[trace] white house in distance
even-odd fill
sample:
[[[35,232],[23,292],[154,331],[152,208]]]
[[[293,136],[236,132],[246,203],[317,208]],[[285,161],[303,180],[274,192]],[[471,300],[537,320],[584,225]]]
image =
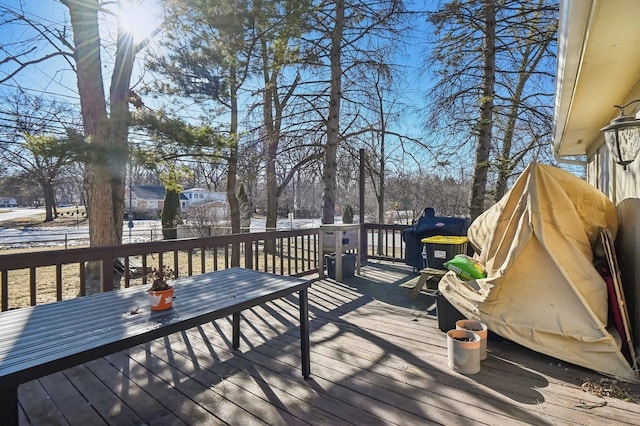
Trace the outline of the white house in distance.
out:
[[[186,210],[188,211],[188,216],[190,221],[203,222],[215,222],[228,220],[229,216],[229,208],[227,200],[226,193],[212,191],[202,188],[193,188],[184,190],[181,196],[187,200]]]
[[[5,208],[17,207],[17,201],[15,198],[5,197],[0,197],[0,207]]]
[[[145,214],[151,218],[158,218],[164,206],[165,190],[163,186],[145,185],[131,185],[131,191],[128,185],[125,189],[125,206],[127,210],[131,207],[133,211],[139,214]],[[181,193],[180,200],[181,211],[186,210],[188,201]]]
[[[187,203],[187,207],[194,204],[209,202],[218,202],[226,204],[227,202],[226,193],[222,192],[216,192],[201,188],[193,188],[184,190],[182,194],[186,197]]]
[[[125,205],[128,212],[130,202],[133,211],[139,215],[142,214],[152,218],[158,218],[164,206],[165,190],[163,186],[145,185],[131,185],[132,190],[130,194],[128,185],[125,190]],[[201,188],[191,188],[183,191],[180,195],[180,204],[182,212],[186,212],[190,207],[201,204],[210,204],[210,208],[214,210],[219,217],[226,217],[227,213],[227,201],[225,192],[217,192],[211,191]]]
[[[638,154],[640,144],[640,0],[561,0],[558,38],[558,60],[554,119],[553,152],[558,162],[572,162],[586,165],[587,181],[609,197],[616,206],[619,219],[616,247],[635,347],[640,343],[640,161]],[[606,140],[602,129],[611,124],[607,132],[612,136]],[[624,117],[620,118],[621,110],[613,105],[624,106]],[[614,136],[617,132],[620,143],[616,145]]]

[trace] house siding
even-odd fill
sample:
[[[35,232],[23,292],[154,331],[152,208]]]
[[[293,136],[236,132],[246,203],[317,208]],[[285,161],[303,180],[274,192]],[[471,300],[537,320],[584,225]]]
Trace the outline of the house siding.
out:
[[[590,158],[587,167],[587,181],[604,193],[616,204],[619,221],[619,226],[616,241],[616,253],[621,271],[623,287],[633,335],[634,346],[638,348],[640,344],[640,229],[638,225],[640,221],[640,156],[624,170],[622,166],[617,165],[612,162],[608,149],[605,145],[601,145]]]
[[[631,317],[631,322],[634,340],[636,348],[640,343],[640,235],[638,225],[640,218],[640,162],[638,158],[627,167],[627,171],[617,164],[613,169],[611,175],[614,181],[616,190],[615,195],[620,223],[616,245],[618,256],[622,271],[622,280],[629,312]]]

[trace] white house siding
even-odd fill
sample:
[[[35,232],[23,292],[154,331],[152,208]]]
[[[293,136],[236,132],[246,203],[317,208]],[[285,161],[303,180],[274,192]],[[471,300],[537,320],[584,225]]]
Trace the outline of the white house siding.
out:
[[[211,191],[201,188],[193,188],[182,191],[184,195],[187,199],[187,206],[195,204],[203,203],[212,201],[226,203],[226,193],[220,192]]]
[[[640,18],[640,0],[561,0],[558,36],[558,61],[554,115],[554,153],[558,159],[580,155],[588,155],[587,176],[588,182],[599,189],[609,197],[617,207],[620,224],[616,241],[617,251],[635,344],[640,354],[640,265],[640,172],[640,157],[625,169],[611,161],[609,153],[603,143],[603,136],[600,129],[618,114],[613,106],[627,103],[640,98],[640,27],[637,23]],[[640,104],[635,104],[624,113],[638,113]]]
[[[597,188],[615,203],[614,184],[610,171],[610,156],[606,145],[602,144],[591,156],[589,159],[586,170],[588,183]]]
[[[621,166],[615,165],[612,175],[616,184],[616,191],[615,195],[620,223],[619,233],[616,241],[619,260],[623,271],[623,283],[633,327],[634,339],[636,346],[640,343],[640,230],[638,226],[640,219],[640,162],[638,158],[628,166],[626,171]]]
[[[640,221],[640,156],[624,170],[622,166],[612,163],[609,152],[605,145],[601,145],[590,159],[587,168],[587,178],[589,183],[604,193],[616,204],[619,218],[619,227],[616,242],[616,251],[622,275],[622,282],[625,294],[635,346],[638,347],[640,343],[640,229],[638,225]]]
[[[637,198],[626,198],[620,202],[617,206],[620,223],[619,233],[617,237],[616,244],[618,260],[622,268],[622,280],[632,324],[634,341],[637,348],[640,341],[640,263],[638,257],[638,253],[640,253],[640,233],[638,228],[638,224],[640,220],[640,200]]]

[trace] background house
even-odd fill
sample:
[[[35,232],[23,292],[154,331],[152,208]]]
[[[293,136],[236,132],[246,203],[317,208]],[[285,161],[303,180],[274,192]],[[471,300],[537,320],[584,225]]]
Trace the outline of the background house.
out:
[[[17,207],[17,201],[15,198],[5,197],[0,197],[0,208],[6,208]]]
[[[222,192],[216,192],[201,188],[191,188],[183,191],[184,196],[187,201],[187,207],[191,205],[200,203],[209,202],[214,202],[227,203],[226,193]]]
[[[130,205],[136,219],[159,219],[164,206],[165,190],[163,186],[141,185],[132,185],[131,187],[127,186],[125,190],[125,212],[128,213]],[[181,211],[186,210],[188,200],[182,193],[180,199]]]
[[[201,188],[193,188],[184,190],[182,195],[187,199],[187,212],[186,216],[190,225],[198,224],[202,225],[206,224],[209,225],[224,222],[229,220],[229,206],[227,200],[226,193],[222,192],[216,192]]]
[[[165,190],[163,186],[143,185],[131,185],[131,198],[128,185],[125,191],[125,207],[126,213],[128,213],[130,200],[135,219],[159,219],[164,206]],[[201,210],[207,210],[207,217],[214,217],[220,219],[224,219],[228,218],[228,205],[225,193],[212,191],[200,188],[191,188],[183,191],[180,196],[180,202],[181,210],[184,214],[189,210],[194,211],[194,208],[199,206]],[[201,217],[204,213],[200,211],[195,215]]]
[[[625,167],[614,162],[611,152],[606,144],[601,129],[621,112],[613,105],[622,105],[640,98],[640,1],[634,0],[601,1],[595,0],[562,0],[561,4],[558,40],[558,64],[556,88],[553,145],[554,155],[558,161],[586,165],[587,181],[607,195],[617,207],[620,224],[616,241],[617,252],[631,323],[635,346],[640,342],[640,228],[640,161],[638,157]],[[639,102],[630,104],[624,114],[636,115],[640,106]],[[640,149],[640,139],[636,144]]]

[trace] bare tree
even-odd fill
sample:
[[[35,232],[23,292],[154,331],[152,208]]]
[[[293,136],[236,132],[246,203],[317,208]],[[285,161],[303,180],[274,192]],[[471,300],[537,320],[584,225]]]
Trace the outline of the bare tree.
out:
[[[254,13],[256,17],[259,56],[256,61],[262,75],[262,113],[264,131],[267,207],[266,228],[271,229],[276,227],[278,211],[278,200],[297,170],[318,158],[318,154],[313,152],[293,163],[287,170],[279,181],[279,171],[283,172],[284,168],[278,168],[278,157],[281,153],[281,146],[285,137],[283,126],[287,120],[286,112],[290,107],[290,102],[301,80],[301,75],[298,71],[287,84],[283,84],[287,69],[304,61],[296,46],[305,28],[304,24],[311,10],[310,3],[305,1],[289,2],[288,1],[254,1]],[[268,241],[266,250],[271,251],[275,250],[275,240]],[[287,155],[285,160],[293,160],[292,156]]]
[[[227,146],[225,158],[227,163],[226,192],[229,205],[232,233],[240,233],[240,207],[237,196],[239,121],[239,94],[251,71],[249,67],[256,41],[254,33],[254,22],[247,3],[243,1],[223,1],[215,3],[180,0],[168,0],[164,3],[171,8],[172,19],[167,19],[167,39],[162,43],[167,50],[165,55],[157,57],[151,63],[152,70],[170,79],[169,84],[159,85],[163,91],[193,98],[200,102],[217,102],[225,107],[229,113]],[[232,254],[232,265],[239,265],[240,255],[239,246],[234,246]]]
[[[355,134],[361,133],[362,129],[357,130],[352,127],[356,120],[361,99],[357,97],[357,69],[362,68],[374,68],[380,65],[372,53],[381,49],[382,45],[397,42],[402,29],[399,25],[403,17],[404,5],[401,0],[385,0],[374,3],[362,0],[328,0],[319,2],[309,24],[314,30],[309,34],[320,36],[316,38],[310,37],[306,40],[307,57],[316,59],[309,63],[318,74],[318,80],[306,83],[315,89],[315,99],[306,98],[315,113],[320,117],[325,128],[326,138],[324,145],[323,183],[323,223],[334,223],[336,200],[337,155],[339,145]]]
[[[119,28],[114,53],[113,71],[111,75],[107,110],[107,98],[103,85],[102,40],[99,27],[99,15],[103,13],[115,13],[108,10],[115,3],[96,0],[60,0],[69,13],[70,28],[64,24],[58,27],[42,22],[38,22],[26,15],[22,9],[3,6],[3,25],[22,25],[29,30],[23,32],[24,38],[3,49],[4,57],[0,59],[0,83],[7,82],[29,67],[56,57],[64,58],[76,74],[85,141],[89,155],[85,157],[85,185],[87,196],[87,209],[90,226],[90,245],[95,246],[121,244],[123,225],[125,173],[128,151],[129,102],[135,99],[129,88],[135,55],[146,46],[146,41],[135,46],[132,35]]]
[[[330,91],[326,125],[327,129],[326,134],[325,155],[323,173],[324,188],[323,193],[323,208],[322,223],[327,224],[333,223],[335,214],[336,172],[337,166],[336,155],[339,142],[340,128],[340,120],[342,92],[342,46],[345,27],[345,0],[335,0],[333,27],[330,33],[331,46],[329,55],[330,65]]]
[[[49,101],[38,96],[30,96],[18,89],[13,96],[3,97],[0,114],[3,118],[3,124],[0,128],[0,136],[4,141],[0,146],[0,156],[7,168],[11,167],[16,175],[21,175],[26,179],[35,180],[41,189],[45,204],[45,222],[51,222],[56,214],[56,204],[55,193],[65,169],[82,160],[83,142],[71,117],[73,113],[67,106],[54,101]]]
[[[485,208],[487,198],[490,172],[498,183],[495,193],[499,196],[504,193],[509,178],[525,159],[540,152],[542,140],[549,132],[553,66],[553,50],[551,46],[555,37],[558,5],[552,0],[539,0],[534,3],[523,0],[490,1],[450,0],[428,16],[434,27],[436,36],[429,58],[435,69],[436,81],[429,96],[431,107],[427,124],[433,131],[440,131],[447,143],[440,147],[448,155],[455,153],[466,155],[474,154],[474,176],[469,202],[470,216],[475,219]]]

